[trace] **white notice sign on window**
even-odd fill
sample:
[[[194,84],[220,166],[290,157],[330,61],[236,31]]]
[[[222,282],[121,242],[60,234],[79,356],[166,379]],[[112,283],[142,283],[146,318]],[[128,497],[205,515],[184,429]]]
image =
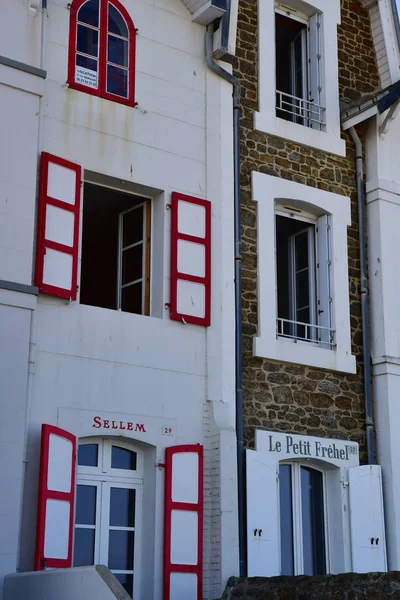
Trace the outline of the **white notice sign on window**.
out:
[[[97,72],[80,66],[76,66],[76,70],[75,79],[76,83],[82,84],[92,88],[98,88],[97,79]]]

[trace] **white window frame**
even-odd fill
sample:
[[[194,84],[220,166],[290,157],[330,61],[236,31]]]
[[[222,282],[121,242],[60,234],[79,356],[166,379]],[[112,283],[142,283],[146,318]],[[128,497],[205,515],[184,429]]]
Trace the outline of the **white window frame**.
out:
[[[310,462],[291,460],[293,461],[281,461],[278,466],[287,465],[291,466],[292,511],[293,533],[293,553],[294,575],[304,575],[303,539],[302,524],[302,514],[301,510],[302,506],[301,491],[301,467],[305,467],[320,472],[322,476],[323,496],[325,552],[326,570],[327,574],[331,572],[330,567],[329,521],[326,478],[327,474],[325,469],[315,461]],[[280,544],[280,558],[281,556],[281,542]]]
[[[258,288],[258,334],[254,339],[253,353],[256,356],[284,362],[294,363],[350,373],[356,373],[356,358],[351,353],[351,339],[348,270],[347,228],[351,223],[350,198],[287,180],[257,172],[252,172],[252,197],[257,203]],[[332,297],[331,308],[331,325],[335,332],[335,344],[333,350],[309,343],[299,344],[277,337],[276,324],[278,315],[277,294],[271,292],[277,280],[276,273],[275,238],[276,204],[282,202],[320,217],[326,214],[330,214],[331,290]]]
[[[322,130],[282,119],[276,116],[275,35],[275,17],[276,5],[275,0],[258,0],[259,76],[259,111],[254,114],[254,126],[257,130],[325,151],[344,156],[346,151],[345,141],[341,139],[338,74],[337,27],[340,23],[340,0],[312,0],[308,3],[298,0],[285,0],[284,5],[306,17],[310,18],[317,13],[321,14],[320,35],[321,50],[320,71],[322,92],[318,103],[325,108],[324,114],[325,126]]]

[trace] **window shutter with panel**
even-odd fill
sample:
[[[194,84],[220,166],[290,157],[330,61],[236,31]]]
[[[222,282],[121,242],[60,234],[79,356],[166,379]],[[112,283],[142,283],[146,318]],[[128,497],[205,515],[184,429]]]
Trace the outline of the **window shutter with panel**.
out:
[[[323,348],[329,349],[333,341],[331,338],[332,319],[331,276],[330,219],[330,215],[324,215],[317,220],[316,235],[316,249],[317,271],[317,325],[328,329],[319,329],[317,337]]]
[[[267,463],[261,452],[246,450],[246,481],[247,503],[247,549],[248,561],[247,568],[249,577],[259,576],[264,577],[271,577],[280,575],[279,538],[278,486],[278,475],[276,467]]]
[[[38,503],[36,549],[34,570],[43,570],[47,568],[67,568],[72,566],[72,550],[74,515],[75,480],[76,458],[76,439],[74,435],[57,427],[44,424],[42,428]]]
[[[362,573],[373,572],[387,572],[387,566],[384,519],[382,487],[381,467],[377,465],[366,465],[357,467],[349,468],[348,473],[349,480],[350,520],[352,567],[354,572]]]
[[[321,59],[321,15],[317,13],[309,19],[309,58],[308,56],[309,64],[308,74],[309,78],[309,101],[318,106],[321,106],[322,98]],[[323,115],[316,114],[317,108],[312,106],[312,118],[315,119],[322,120]],[[321,127],[318,123],[310,122],[311,127],[319,130]]]
[[[172,217],[171,224],[171,251],[170,304],[170,319],[206,326],[210,326],[211,290],[211,202],[173,192],[171,206]]]
[[[69,299],[75,300],[77,292],[77,280],[80,204],[81,166],[50,154],[43,152],[41,158],[37,245],[35,283],[41,292]]]
[[[167,448],[165,466],[165,503],[164,526],[164,600],[202,600],[202,549],[203,527],[203,447],[199,445],[181,445]]]

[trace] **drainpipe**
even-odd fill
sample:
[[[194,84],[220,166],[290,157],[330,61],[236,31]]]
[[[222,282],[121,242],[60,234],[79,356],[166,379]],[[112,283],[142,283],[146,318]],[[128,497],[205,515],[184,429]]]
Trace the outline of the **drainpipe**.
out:
[[[365,407],[366,423],[366,438],[367,444],[368,464],[375,464],[375,445],[373,416],[372,397],[371,374],[370,357],[371,359],[369,325],[368,292],[366,250],[365,225],[365,200],[362,143],[354,127],[350,127],[349,132],[354,142],[356,150],[357,192],[358,202],[359,228],[360,260],[361,290],[362,326],[363,350],[364,378]]]
[[[243,423],[242,359],[242,325],[241,276],[242,266],[240,208],[240,107],[241,87],[238,79],[219,65],[215,60],[213,54],[213,37],[214,27],[212,23],[207,27],[206,36],[206,50],[207,64],[211,70],[233,85],[233,126],[234,180],[234,233],[235,255],[235,380],[237,459],[238,495],[238,515],[239,545],[240,576],[245,576],[246,572],[246,518],[245,491],[245,469]]]

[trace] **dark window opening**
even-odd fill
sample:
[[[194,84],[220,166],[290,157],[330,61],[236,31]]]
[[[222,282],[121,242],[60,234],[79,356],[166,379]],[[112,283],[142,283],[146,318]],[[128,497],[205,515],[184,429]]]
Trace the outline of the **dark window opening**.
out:
[[[303,101],[308,101],[308,87],[307,83],[308,75],[307,38],[307,25],[303,23],[276,13],[275,17],[276,53],[276,96],[277,116],[284,119],[301,124],[305,124],[306,106]]]
[[[84,188],[82,248],[80,298],[82,304],[140,314],[149,314],[150,260],[150,203],[147,199],[87,183]]]
[[[308,327],[316,324],[316,290],[315,259],[315,226],[298,220],[277,215],[276,220],[276,242],[278,321],[277,331],[278,335],[311,341],[316,339],[316,327]]]
[[[323,480],[322,473],[313,469],[305,467],[301,467],[301,492],[302,514],[303,550],[304,574],[313,576],[326,574],[325,532],[324,515]]]

